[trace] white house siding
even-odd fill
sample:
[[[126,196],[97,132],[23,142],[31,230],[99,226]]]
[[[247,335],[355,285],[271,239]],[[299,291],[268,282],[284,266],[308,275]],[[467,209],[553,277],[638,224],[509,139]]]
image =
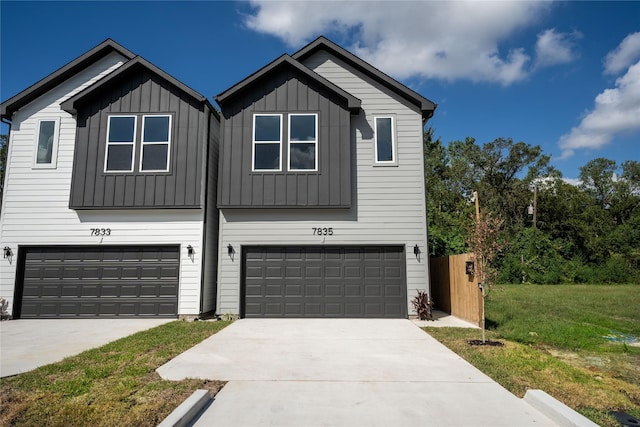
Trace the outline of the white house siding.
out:
[[[245,245],[366,245],[372,244],[393,245],[406,245],[406,264],[408,313],[415,313],[410,303],[417,290],[429,290],[422,133],[423,129],[421,113],[416,107],[408,105],[395,94],[384,92],[356,71],[321,51],[304,64],[361,100],[363,112],[351,125],[356,126],[355,185],[353,208],[349,210],[258,210],[252,209],[240,210],[222,209],[220,217],[220,246],[218,309],[219,313],[240,313],[241,259],[240,246]],[[398,166],[374,166],[374,145],[373,132],[375,115],[394,115],[396,129]],[[333,236],[318,237],[312,234],[312,227],[333,227]],[[359,120],[366,120],[370,129],[364,137],[361,131],[363,127]],[[228,256],[227,247],[230,243],[236,251],[233,257]],[[413,249],[417,243],[421,251],[419,258],[414,256]]]
[[[180,314],[192,315],[199,313],[203,218],[203,210],[129,211],[76,211],[68,209],[76,128],[75,117],[60,109],[60,103],[123,64],[124,58],[114,52],[107,56],[15,113],[12,122],[2,210],[0,217],[0,247],[10,246],[14,255],[12,260],[0,259],[0,296],[9,299],[9,306],[12,310],[18,251],[18,245],[103,245],[181,244],[180,289],[178,300],[178,310]],[[57,167],[53,169],[33,169],[37,122],[42,118],[58,118],[60,122],[58,146]],[[90,228],[111,228],[111,235],[100,238],[90,235]],[[195,250],[194,260],[188,258],[186,247],[189,243]]]

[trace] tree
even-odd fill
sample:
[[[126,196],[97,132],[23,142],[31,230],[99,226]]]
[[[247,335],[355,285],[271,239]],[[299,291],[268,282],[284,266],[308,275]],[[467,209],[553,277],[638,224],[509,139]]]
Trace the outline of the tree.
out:
[[[498,271],[494,264],[495,257],[505,248],[506,243],[502,238],[502,228],[504,221],[501,217],[490,212],[486,210],[478,212],[474,226],[469,231],[468,243],[470,251],[474,254],[476,273],[480,279],[479,285],[482,293],[482,342],[485,343],[485,300],[491,290],[496,283]]]
[[[476,190],[487,209],[504,219],[506,229],[513,235],[525,222],[525,212],[531,198],[531,187],[536,179],[549,176],[560,176],[559,172],[549,165],[550,156],[543,154],[540,146],[532,146],[523,142],[515,142],[510,138],[499,138],[480,147],[473,138],[466,138],[465,141],[455,141],[449,144],[448,150],[451,178],[455,183],[452,188],[464,195],[469,196]]]
[[[464,253],[466,249],[465,234],[469,221],[469,215],[472,211],[472,206],[454,186],[455,181],[451,179],[451,168],[447,149],[442,143],[440,138],[434,139],[434,128],[428,128],[423,135],[425,181],[427,212],[427,221],[429,229],[429,250],[431,256],[444,256],[455,254]]]

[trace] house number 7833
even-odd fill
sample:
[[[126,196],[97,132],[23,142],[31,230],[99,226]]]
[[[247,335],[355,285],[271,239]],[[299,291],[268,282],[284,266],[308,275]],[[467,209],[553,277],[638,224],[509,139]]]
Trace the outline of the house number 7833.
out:
[[[111,234],[111,229],[109,228],[92,228],[90,230],[91,232],[90,236],[110,236]]]

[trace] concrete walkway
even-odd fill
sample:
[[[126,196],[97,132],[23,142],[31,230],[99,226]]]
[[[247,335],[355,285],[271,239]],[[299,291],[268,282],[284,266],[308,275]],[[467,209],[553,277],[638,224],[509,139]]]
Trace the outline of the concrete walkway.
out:
[[[423,425],[446,426],[555,426],[551,420],[524,401],[516,397],[421,330],[410,320],[354,319],[241,319],[158,369],[159,374],[165,379],[178,380],[190,377],[230,381],[194,425],[247,426],[267,425],[288,426],[410,426]]]
[[[0,322],[0,376],[4,377],[26,372],[44,365],[60,361],[67,357],[75,355],[92,348],[98,347],[140,331],[152,328],[176,319],[44,319],[40,320],[30,319],[21,319]]]

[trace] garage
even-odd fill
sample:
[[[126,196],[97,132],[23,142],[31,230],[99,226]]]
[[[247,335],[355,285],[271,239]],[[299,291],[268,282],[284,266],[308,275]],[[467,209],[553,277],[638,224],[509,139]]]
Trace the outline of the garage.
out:
[[[251,246],[242,248],[243,256],[242,317],[282,317],[379,318],[407,318],[407,302],[404,246],[299,246],[295,247],[281,246]]]
[[[18,293],[14,309],[15,317],[22,318],[127,317],[176,317],[179,285],[179,246],[55,246],[21,247],[19,253],[20,260]]]

